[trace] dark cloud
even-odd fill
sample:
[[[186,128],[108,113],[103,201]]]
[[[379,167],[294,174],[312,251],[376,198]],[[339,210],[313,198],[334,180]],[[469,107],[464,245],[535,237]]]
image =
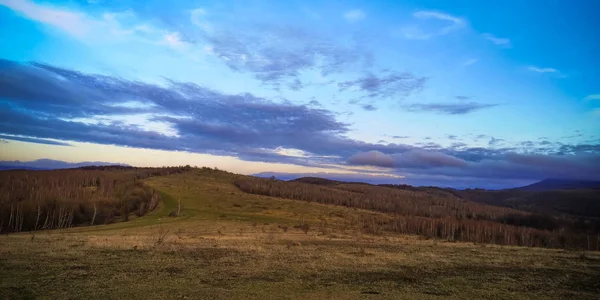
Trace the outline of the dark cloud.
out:
[[[531,141],[522,141],[524,142],[520,142],[519,145],[523,147],[528,147],[526,148],[534,147],[535,145],[535,143]],[[490,142],[492,141],[491,139]],[[492,138],[493,140],[493,137]]]
[[[3,138],[4,143],[9,143],[5,140],[21,141],[33,143],[52,145],[67,146],[72,146],[71,144],[63,142],[50,140],[46,139],[42,139],[30,137],[12,136],[8,135],[0,134],[0,138]]]
[[[487,108],[491,108],[499,105],[497,104],[485,104],[473,102],[469,102],[465,103],[441,103],[419,104],[413,104],[405,107],[408,111],[417,112],[433,112],[442,114],[457,115],[461,115],[470,113]]]
[[[451,140],[455,140],[459,137],[456,135],[446,135],[447,138]]]
[[[493,146],[497,145],[502,142],[506,140],[502,139],[491,137],[488,143],[489,146]]]
[[[600,154],[560,155],[525,154],[509,153],[476,161],[467,161],[452,155],[440,152],[419,150],[411,150],[400,154],[388,154],[369,152],[357,154],[348,163],[356,165],[365,165],[394,168],[393,173],[399,175],[413,174],[450,176],[456,178],[472,177],[477,178],[533,180],[538,180],[546,178],[585,179],[599,180],[600,176],[597,170],[600,165]]]
[[[167,87],[99,75],[87,74],[43,64],[21,64],[8,61],[0,61],[0,97],[10,100],[0,102],[0,133],[47,139],[57,139],[167,150],[177,150],[239,156],[248,159],[255,157],[261,161],[267,156],[286,161],[293,160],[273,153],[258,153],[256,149],[284,147],[304,150],[315,156],[334,156],[347,157],[359,151],[377,150],[397,152],[412,148],[410,146],[393,144],[384,146],[349,139],[343,136],[348,130],[347,124],[336,121],[334,114],[326,110],[285,103],[275,103],[249,94],[227,95],[191,83],[168,81]],[[174,136],[116,122],[109,124],[82,123],[70,119],[82,117],[108,116],[125,113],[153,113],[150,121],[163,123],[173,128],[178,136]],[[142,104],[138,107],[128,108],[119,105],[132,99]],[[33,79],[37,80],[35,85],[30,84]],[[33,91],[43,86],[43,91]],[[79,98],[71,95],[85,95]]]
[[[348,163],[354,165],[365,165],[382,167],[391,168],[395,166],[394,158],[389,155],[383,153],[379,151],[369,151],[367,152],[359,153],[352,156],[348,158]]]
[[[439,167],[465,167],[468,162],[453,156],[438,152],[429,151],[418,149],[414,149],[402,153],[392,154],[387,154],[377,151],[371,151],[355,154],[348,159],[348,163],[354,165],[366,165],[391,168],[413,168],[417,169]]]
[[[314,106],[322,106],[321,103],[314,99],[314,96],[313,99],[307,104]]]
[[[390,74],[379,76],[371,74],[353,81],[347,81],[338,83],[339,91],[355,91],[362,92],[366,98],[380,98],[405,97],[413,93],[421,90],[424,86],[428,78],[416,76],[410,73],[398,73],[394,72]]]
[[[527,150],[529,154],[514,153],[519,149],[507,147],[485,148],[474,148],[461,144],[446,147],[430,142],[414,146],[395,143],[379,144],[363,142],[346,137],[350,125],[337,120],[335,114],[319,107],[293,104],[287,101],[275,102],[249,94],[228,95],[192,83],[169,81],[164,85],[157,85],[107,76],[87,74],[44,64],[24,64],[0,60],[0,134],[23,137],[32,142],[47,143],[49,139],[119,145],[131,147],[183,151],[236,156],[244,160],[291,163],[310,166],[321,166],[325,164],[343,164],[370,165],[385,167],[398,175],[442,176],[517,179],[542,179],[547,177],[598,178],[600,144],[564,144],[543,145],[535,144]],[[143,114],[152,122],[157,122],[172,129],[173,133],[158,132],[145,124],[131,125],[109,120],[116,115],[129,116]],[[307,157],[287,156],[276,149],[280,148],[304,150]],[[94,120],[105,117],[110,122],[79,122],[78,117]]]
[[[377,108],[370,104],[365,104],[367,105],[363,105],[362,108],[367,111],[373,111],[377,110]]]
[[[454,149],[462,148],[468,146],[466,143],[459,142],[455,142],[451,144],[451,148]]]

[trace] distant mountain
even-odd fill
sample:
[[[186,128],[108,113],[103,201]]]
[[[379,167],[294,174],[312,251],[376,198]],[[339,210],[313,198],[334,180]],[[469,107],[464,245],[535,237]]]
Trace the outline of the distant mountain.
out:
[[[529,191],[550,191],[555,190],[578,189],[600,189],[600,181],[571,180],[561,179],[546,179],[539,182],[529,185],[517,188],[514,190]]]
[[[123,166],[130,166],[125,164],[95,161],[93,162],[82,162],[72,163],[63,161],[47,159],[39,159],[37,160],[24,162],[22,161],[0,161],[0,170],[12,170],[16,169],[33,170],[43,170],[66,169],[77,168],[87,166],[112,166],[116,165]]]

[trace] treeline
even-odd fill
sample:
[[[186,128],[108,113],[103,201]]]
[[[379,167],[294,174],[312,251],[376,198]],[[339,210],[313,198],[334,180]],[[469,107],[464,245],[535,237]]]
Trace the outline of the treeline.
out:
[[[476,203],[455,197],[449,194],[438,195],[420,192],[365,184],[345,183],[333,185],[317,185],[299,182],[290,182],[252,177],[240,177],[233,182],[243,191],[250,193],[285,198],[373,210],[392,214],[416,216],[432,218],[453,217],[460,219],[480,219],[491,220],[507,214],[527,214],[519,210]]]
[[[143,184],[142,179],[155,176],[160,176],[189,171],[192,167],[139,168],[116,166],[101,166],[72,169],[45,171],[32,171],[16,170],[0,172],[0,232],[15,232],[37,230],[67,228],[72,226],[106,224],[120,220],[126,221],[133,215],[141,216],[155,209],[160,201],[160,196],[157,192]]]
[[[598,249],[600,242],[600,228],[591,220],[577,220],[563,219],[552,216],[536,214],[508,208],[478,203],[459,198],[451,193],[438,189],[429,192],[393,186],[378,186],[363,184],[338,184],[318,185],[299,182],[289,182],[252,177],[239,177],[233,183],[243,191],[249,193],[371,210],[387,213],[392,218],[375,218],[363,219],[360,224],[366,231],[374,233],[383,230],[449,240],[510,245],[562,248],[575,248]]]

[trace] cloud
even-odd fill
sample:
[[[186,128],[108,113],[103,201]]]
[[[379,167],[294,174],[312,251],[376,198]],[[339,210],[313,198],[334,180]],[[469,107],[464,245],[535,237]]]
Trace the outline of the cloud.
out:
[[[511,42],[510,39],[506,38],[500,38],[493,35],[489,33],[486,33],[482,34],[483,38],[495,44],[496,45],[505,47],[509,47],[511,46]]]
[[[72,146],[71,144],[59,141],[57,141],[46,139],[42,139],[30,137],[16,136],[10,135],[0,134],[0,138],[2,138],[8,140],[21,141],[33,143],[52,145],[65,146]]]
[[[27,0],[0,0],[0,4],[9,8],[16,12],[17,12],[30,19],[56,27],[74,36],[80,37],[85,35],[90,31],[90,27],[94,25],[94,21],[88,20],[85,14],[57,8],[56,7],[40,5]]]
[[[409,138],[409,136],[404,136],[394,135],[396,136],[392,136],[392,138],[397,139],[402,139]]]
[[[347,11],[343,16],[347,21],[354,22],[363,20],[366,18],[366,14],[361,10],[357,9],[352,9],[354,10]]]
[[[368,105],[363,105],[362,108],[367,111],[373,111],[377,110],[377,108],[370,104],[366,104]]]
[[[334,114],[326,110],[308,106],[274,102],[248,94],[233,95],[223,94],[191,83],[168,81],[166,87],[101,75],[87,74],[40,63],[22,64],[0,59],[0,98],[10,100],[0,104],[0,133],[46,139],[55,139],[167,150],[175,150],[237,156],[252,159],[277,161],[281,157],[263,149],[274,149],[280,147],[305,151],[314,157],[326,157],[333,162],[332,157],[343,156],[362,151],[388,147],[349,139],[343,136],[349,130],[347,125],[336,120]],[[121,122],[99,122],[102,118],[117,115],[128,116],[127,119],[148,115],[141,124],[125,124]],[[172,129],[174,135],[147,127],[148,122]],[[410,147],[402,145],[395,145],[387,148],[401,151]],[[139,104],[132,106],[118,105],[136,99]],[[82,118],[90,121],[82,122]]]
[[[463,62],[463,66],[469,66],[474,64],[478,62],[479,60],[480,59],[473,58],[471,59],[469,59]]]
[[[600,100],[600,94],[591,94],[587,96],[584,99],[584,101],[591,101]]]
[[[103,75],[84,73],[41,63],[18,63],[0,59],[0,123],[1,138],[16,137],[33,142],[60,141],[85,142],[141,148],[182,151],[235,156],[243,160],[318,166],[328,165],[332,168],[362,168],[367,165],[385,167],[392,175],[474,177],[504,179],[542,179],[548,177],[597,178],[600,159],[600,144],[560,144],[527,146],[527,154],[515,153],[523,147],[503,148],[477,148],[464,145],[446,147],[430,142],[418,145],[369,143],[349,138],[350,125],[337,120],[335,114],[317,106],[297,105],[285,100],[278,102],[248,94],[226,94],[191,83],[167,80],[162,84],[152,84]],[[438,112],[459,114],[473,111],[472,107],[428,107]],[[118,120],[141,120],[136,123]]]
[[[390,168],[394,167],[395,161],[393,157],[389,155],[383,153],[379,151],[369,151],[367,152],[359,153],[348,158],[347,163],[354,165],[365,165],[381,167]]]
[[[497,145],[502,142],[506,140],[502,139],[491,137],[488,143],[489,146],[493,146]]]
[[[361,78],[355,80],[340,82],[338,84],[339,91],[357,91],[363,93],[363,97],[374,98],[406,97],[411,94],[422,90],[428,79],[427,77],[419,77],[409,73],[403,73],[391,72],[390,74],[379,76],[369,74]]]
[[[567,76],[558,70],[554,68],[547,68],[549,67],[544,68],[535,66],[528,66],[527,69],[529,71],[542,74],[546,74],[551,75],[558,78],[566,78]]]
[[[558,73],[559,71],[553,68],[542,68],[534,66],[529,66],[527,69],[533,72],[544,73]]]
[[[134,39],[141,42],[159,44],[165,32],[147,24],[139,23],[134,13],[129,11],[115,13],[113,12],[101,14],[100,16],[92,16],[76,10],[67,8],[60,8],[52,5],[35,3],[27,0],[0,0],[0,4],[7,7],[29,19],[45,24],[58,29],[66,33],[87,43],[103,43],[109,40],[118,40],[123,38]]]
[[[206,21],[207,12],[205,9],[201,8],[197,8],[190,11],[190,19],[191,23],[197,26],[203,30],[207,32],[212,32],[214,28],[213,27],[210,23]]]
[[[170,32],[172,33],[165,34],[163,39],[162,42],[170,47],[177,49],[180,49],[186,46],[187,43],[182,40],[181,35],[180,33],[176,32]]]
[[[403,36],[408,39],[426,40],[438,36],[445,35],[453,31],[466,27],[467,21],[463,19],[446,13],[434,11],[417,11],[412,14],[413,18],[421,22],[414,24],[404,26],[400,31]],[[434,25],[429,21],[441,21],[445,23],[445,26]]]
[[[350,45],[339,42],[337,37],[329,36],[322,36],[314,32],[308,31],[296,26],[271,24],[253,23],[247,24],[242,28],[230,24],[219,26],[212,24],[209,31],[203,26],[199,38],[203,44],[212,54],[233,71],[253,74],[255,78],[263,83],[278,87],[283,84],[291,85],[300,89],[304,85],[295,85],[302,71],[315,70],[323,76],[342,72],[350,68],[361,68],[371,64],[371,57],[369,52],[364,50],[361,44]]]
[[[418,149],[412,149],[402,153],[390,154],[385,154],[379,151],[369,151],[356,154],[348,158],[347,163],[354,165],[364,165],[389,168],[415,168],[417,169],[439,167],[463,167],[467,165],[467,162],[461,159],[444,153],[429,151]]]
[[[418,104],[413,104],[406,107],[407,111],[418,112],[420,111],[425,112],[434,112],[442,114],[457,115],[461,115],[471,113],[480,110],[494,107],[499,105],[497,104],[485,104],[474,102],[469,102],[465,103],[440,103]]]
[[[398,154],[386,154],[373,151],[356,154],[348,160],[348,164],[374,166],[394,169],[392,173],[410,178],[412,176],[449,176],[456,179],[468,177],[475,178],[530,180],[538,180],[548,178],[589,179],[598,180],[600,176],[596,171],[600,163],[600,153],[591,153],[575,155],[560,155],[526,154],[511,153],[499,154],[477,161],[469,161],[453,155],[436,151],[428,151],[420,149],[415,149]]]

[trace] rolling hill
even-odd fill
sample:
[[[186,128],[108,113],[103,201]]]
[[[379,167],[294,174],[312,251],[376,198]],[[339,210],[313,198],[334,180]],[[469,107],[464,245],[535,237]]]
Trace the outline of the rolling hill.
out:
[[[600,190],[600,181],[573,180],[559,179],[547,179],[527,186],[516,188],[516,190],[527,191],[550,191],[555,190],[578,189],[595,189]]]
[[[0,296],[9,299],[198,299],[442,299],[567,299],[599,299],[600,256],[597,241],[578,250],[543,249],[541,243],[546,233],[524,224],[514,226],[479,217],[499,216],[506,212],[528,216],[527,212],[468,201],[441,189],[410,190],[392,187],[308,180],[319,184],[262,179],[205,168],[180,168],[151,170],[108,167],[53,171],[2,171],[0,175],[28,191],[52,186],[52,178],[62,177],[57,194],[77,196],[80,190],[92,193],[98,188],[87,186],[100,176],[100,189],[110,205],[124,207],[135,190],[146,188],[160,194],[160,201],[154,210],[119,222],[89,226],[66,226],[59,229],[13,233],[0,236]],[[110,194],[102,187],[115,179],[118,185],[136,183],[125,193]],[[21,200],[12,196],[9,184],[0,205],[17,208]],[[44,193],[20,194],[35,204]],[[63,211],[71,211],[70,201],[59,203]],[[512,242],[538,247],[510,247]],[[507,237],[499,234],[498,228],[509,229]],[[77,198],[75,209],[89,198]],[[548,243],[562,236],[546,235]],[[31,217],[37,215],[36,205],[32,205]],[[0,224],[7,224],[6,217],[1,217]]]

